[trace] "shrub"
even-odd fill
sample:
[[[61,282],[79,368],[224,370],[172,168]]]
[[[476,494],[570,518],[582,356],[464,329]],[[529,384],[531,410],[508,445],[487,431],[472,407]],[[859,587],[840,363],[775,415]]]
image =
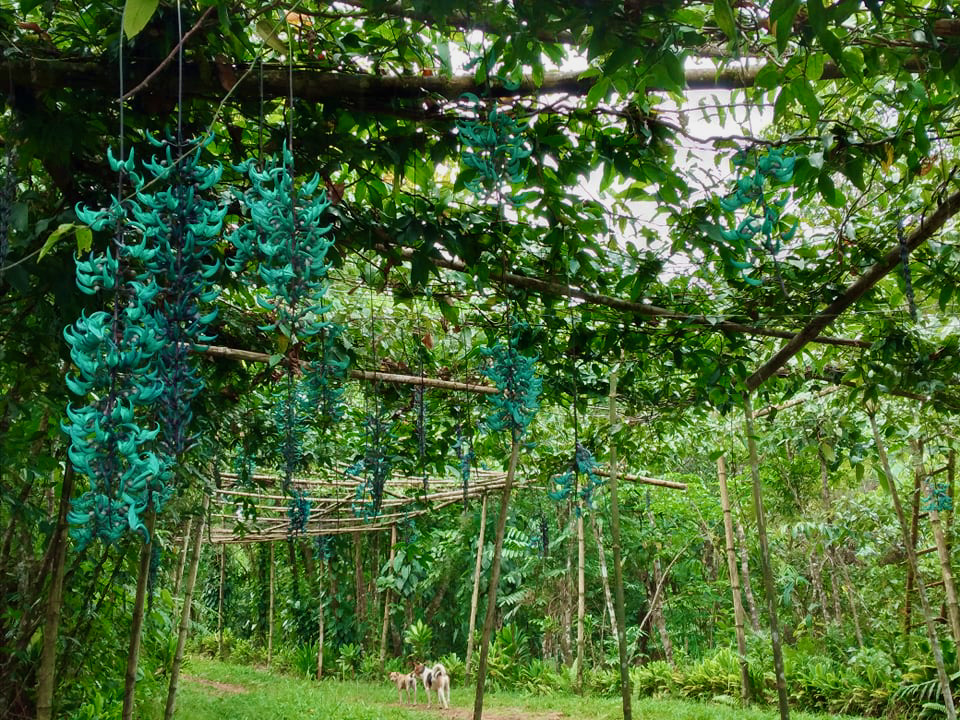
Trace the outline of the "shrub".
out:
[[[661,697],[671,692],[674,688],[674,671],[666,661],[651,661],[643,666],[631,668],[630,673],[632,685],[639,697]]]

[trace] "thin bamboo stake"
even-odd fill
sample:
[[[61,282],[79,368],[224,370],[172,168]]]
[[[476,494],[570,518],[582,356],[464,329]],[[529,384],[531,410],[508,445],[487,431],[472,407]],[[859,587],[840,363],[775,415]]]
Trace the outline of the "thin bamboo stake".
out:
[[[275,575],[274,566],[275,562],[274,553],[274,543],[270,541],[269,576],[269,597],[268,620],[268,636],[267,659],[267,667],[270,667],[272,659],[272,654],[274,627],[274,585]]]
[[[144,543],[141,549],[138,570],[138,578],[130,631],[130,640],[125,675],[125,680],[122,713],[122,720],[131,720],[133,716],[134,702],[142,629],[144,618],[144,610],[151,558],[154,547],[154,531],[156,512],[152,508],[147,511],[146,526],[149,541]]]
[[[745,634],[745,614],[742,602],[739,576],[736,557],[732,516],[727,484],[727,471],[724,457],[720,456],[717,460],[717,471],[719,483],[725,535],[727,560],[734,610],[735,627],[741,676],[741,697],[744,704],[749,704],[751,700],[750,683]]]
[[[583,683],[583,667],[585,659],[585,560],[585,539],[583,513],[581,503],[578,502],[576,510],[576,524],[578,555],[577,588],[578,593],[577,616],[577,682],[578,692],[582,695],[584,690]]]
[[[484,494],[482,502],[480,523],[472,592],[465,666],[465,677],[471,677],[470,673],[474,647],[475,624],[478,606],[480,578],[484,545],[487,505],[488,495]]]
[[[935,484],[930,482],[928,518],[932,529],[938,554],[946,598],[947,612],[952,635],[956,646],[960,648],[960,613],[947,544],[941,521],[938,505],[938,498],[935,491]],[[914,441],[913,447],[917,464],[917,472],[922,479],[926,477],[923,458],[923,441]]]
[[[614,589],[615,605],[623,716],[624,720],[632,720],[632,693],[627,654],[625,631],[625,605],[623,580],[618,490],[616,433],[619,428],[617,413],[617,372],[615,367],[610,373],[609,390],[609,426],[610,440],[609,459],[610,470],[609,483],[613,563],[614,567]]]
[[[186,642],[190,627],[190,617],[193,596],[201,552],[201,544],[205,514],[209,503],[209,495],[204,494],[201,513],[193,532],[189,570],[185,587],[177,645],[172,664],[164,715],[164,720],[172,720],[174,713],[180,673]]]
[[[223,613],[224,601],[225,567],[226,544],[221,545],[220,562],[220,567],[218,597],[218,659],[224,660],[224,618]]]
[[[761,567],[768,610],[779,710],[781,720],[789,720],[789,701],[787,692],[778,618],[776,609],[777,595],[773,577],[766,527],[759,470],[759,460],[755,436],[751,399],[749,394],[744,394],[743,401],[752,479],[753,501],[761,553]]]
[[[53,572],[46,605],[42,648],[37,674],[36,720],[50,720],[53,713],[53,699],[55,687],[56,653],[59,624],[63,599],[63,582],[65,573],[67,541],[67,518],[74,482],[75,472],[72,464],[68,462],[63,474],[59,503],[57,525],[51,541],[54,546],[52,565]]]
[[[318,645],[317,668],[316,679],[321,680],[323,672],[323,661],[325,638],[325,610],[324,606],[325,592],[325,580],[326,576],[324,568],[324,562],[322,556],[318,558],[318,568],[317,577],[320,584],[318,616]]]
[[[391,603],[391,592],[388,587],[384,592],[384,608],[381,632],[379,661],[381,671],[383,671],[385,665],[387,641]],[[391,532],[389,558],[389,566],[392,570],[395,558],[395,547],[397,540],[397,527],[394,523],[391,527]],[[469,653],[467,663],[469,664]]]
[[[759,621],[759,614],[752,588],[749,565],[749,551],[743,526],[738,519],[735,524],[740,552],[741,582],[744,594],[747,604],[748,615],[751,623],[751,628],[753,632],[758,632],[760,628]]]
[[[867,410],[876,446],[893,504],[900,526],[909,565],[917,582],[917,588],[929,640],[936,668],[948,720],[956,720],[956,712],[949,680],[945,666],[942,652],[925,586],[918,572],[918,562],[915,550],[911,542],[911,533],[899,497],[894,476],[890,468],[885,448],[875,418],[875,413]]]
[[[512,438],[512,444],[506,483],[502,493],[493,555],[491,567],[490,583],[488,591],[486,615],[481,640],[473,720],[481,720],[490,640],[495,619],[497,591],[500,575],[502,550],[511,489],[519,457],[520,444],[518,438]]]
[[[184,529],[183,540],[180,550],[177,566],[173,591],[173,596],[177,597],[179,593],[184,571],[186,566],[186,559],[188,552],[189,544],[189,540],[191,536],[191,532],[192,518],[188,518]]]

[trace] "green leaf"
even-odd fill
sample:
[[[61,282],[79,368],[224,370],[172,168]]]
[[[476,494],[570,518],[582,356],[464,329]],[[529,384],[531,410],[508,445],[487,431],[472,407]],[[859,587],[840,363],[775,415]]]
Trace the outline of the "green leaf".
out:
[[[799,0],[774,0],[771,6],[769,14],[771,25],[775,30],[778,52],[783,53],[792,33],[794,20],[797,12],[800,6]]]
[[[819,80],[822,76],[825,63],[825,58],[823,53],[812,53],[806,57],[805,74],[808,80],[812,82]]]
[[[256,33],[268,46],[279,54],[286,54],[289,50],[276,32],[276,24],[262,17],[256,24]]]
[[[714,0],[714,15],[718,26],[731,41],[735,42],[737,38],[737,30],[733,11],[729,0]]]
[[[794,81],[793,86],[795,96],[804,108],[812,123],[818,123],[821,104],[811,84],[804,76]]]
[[[79,255],[89,251],[92,245],[93,237],[92,230],[86,226],[78,226],[76,230],[77,248],[77,254]]]
[[[945,310],[953,294],[953,286],[948,283],[944,283],[941,288],[938,298],[938,304],[941,310],[941,311]]]
[[[73,223],[62,223],[50,234],[42,247],[38,256],[38,262],[43,259],[64,236],[71,232],[77,231],[79,234],[79,228],[83,228],[92,237],[92,233],[89,228]],[[79,236],[78,234],[78,251],[79,249]],[[89,242],[86,247],[89,248]]]
[[[126,0],[123,13],[123,29],[129,40],[135,37],[146,25],[156,10],[160,0]]]

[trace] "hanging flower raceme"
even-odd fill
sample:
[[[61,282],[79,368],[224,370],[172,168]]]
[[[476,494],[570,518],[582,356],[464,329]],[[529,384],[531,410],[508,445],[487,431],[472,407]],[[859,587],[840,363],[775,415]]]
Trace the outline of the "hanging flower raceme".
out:
[[[131,203],[114,196],[109,209],[95,211],[77,207],[77,216],[95,231],[111,229],[114,237],[112,248],[77,262],[77,285],[86,294],[105,294],[104,303],[111,309],[85,314],[63,331],[77,372],[67,374],[67,388],[87,401],[82,405],[68,404],[63,428],[70,439],[69,457],[76,471],[88,479],[89,489],[73,502],[69,517],[72,533],[82,548],[97,538],[113,543],[130,530],[148,535],[142,515],[149,507],[160,509],[171,493],[164,483],[165,463],[152,449],[159,430],[150,409],[164,390],[156,358],[163,344],[163,334],[152,308],[160,288],[143,268],[157,252],[147,245],[143,226],[131,219]],[[143,185],[135,171],[133,157],[117,160],[108,150],[108,160],[113,172],[123,172],[135,189]]]
[[[188,430],[192,419],[191,404],[204,385],[189,357],[194,346],[213,341],[208,329],[218,314],[212,306],[220,292],[213,280],[221,266],[213,254],[214,246],[220,236],[227,209],[209,196],[223,173],[219,165],[205,167],[200,164],[201,154],[213,137],[179,146],[173,139],[157,140],[148,135],[150,141],[164,156],[143,163],[162,189],[152,193],[138,191],[132,208],[134,217],[144,229],[144,241],[155,250],[145,269],[161,289],[154,311],[163,332],[164,344],[158,356],[158,366],[164,391],[157,404],[157,416],[162,429],[160,443],[162,451],[172,459],[181,455],[194,443]]]
[[[250,220],[231,234],[230,239],[237,251],[227,266],[238,272],[251,263],[255,264],[268,292],[267,296],[258,296],[258,304],[273,315],[270,321],[260,327],[266,331],[277,330],[290,339],[292,345],[316,335],[329,325],[321,316],[331,308],[323,300],[328,287],[326,254],[335,242],[328,234],[332,226],[320,224],[324,214],[330,204],[323,189],[317,189],[320,181],[318,174],[295,189],[292,153],[284,146],[281,160],[271,160],[263,171],[259,171],[252,160],[236,169],[247,174],[252,186],[241,198],[250,211]]]
[[[357,485],[353,507],[354,514],[365,519],[377,517],[381,511],[385,486],[391,474],[395,457],[388,453],[388,445],[394,434],[394,424],[379,413],[367,415],[366,424],[366,448],[363,456],[347,470],[347,474],[364,479]]]
[[[468,501],[469,483],[470,471],[475,458],[471,436],[463,433],[463,424],[459,422],[456,428],[457,432],[457,438],[453,447],[458,459],[459,470],[463,492],[463,499],[465,507]]]
[[[478,195],[500,192],[504,184],[520,184],[526,181],[526,161],[532,153],[523,133],[523,127],[511,116],[494,104],[488,111],[478,96],[468,93],[462,96],[463,100],[473,104],[475,118],[459,120],[457,126],[463,148],[462,155],[463,163],[473,171],[464,183],[468,190]],[[537,195],[529,191],[514,195],[507,193],[507,199],[515,206],[522,205]]]
[[[789,199],[789,193],[783,193],[779,198],[771,200],[767,198],[768,189],[789,183],[793,176],[795,157],[784,156],[782,149],[774,148],[759,157],[747,152],[739,152],[732,160],[739,173],[735,190],[729,195],[719,200],[720,208],[729,213],[735,213],[744,208],[748,210],[733,229],[719,229],[719,234],[732,257],[728,257],[729,264],[740,271],[742,277],[748,284],[756,286],[763,284],[761,280],[746,274],[753,267],[753,263],[745,258],[765,251],[771,255],[775,262],[782,243],[791,241],[796,233],[798,221],[789,224],[782,220],[782,213]]]
[[[519,441],[539,409],[539,397],[542,387],[542,380],[534,374],[536,358],[522,355],[516,350],[511,339],[507,345],[498,344],[491,348],[482,348],[481,353],[489,359],[483,370],[486,377],[496,384],[499,393],[488,396],[493,408],[486,420],[488,427],[494,431],[510,430],[513,442]]]

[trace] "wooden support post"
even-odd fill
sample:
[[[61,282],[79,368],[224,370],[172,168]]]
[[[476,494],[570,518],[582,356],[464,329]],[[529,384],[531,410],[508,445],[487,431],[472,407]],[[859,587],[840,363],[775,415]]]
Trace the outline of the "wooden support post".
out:
[[[735,627],[741,676],[741,698],[744,704],[749,704],[751,699],[749,669],[747,659],[747,654],[745,634],[745,614],[742,602],[734,539],[734,534],[730,500],[728,491],[725,458],[722,456],[717,459],[717,471],[719,483],[725,535],[727,562],[733,600]]]
[[[582,503],[578,501],[576,508],[576,524],[578,555],[577,588],[578,597],[577,610],[577,685],[579,694],[583,695],[583,667],[585,660],[585,542],[583,511]]]
[[[151,508],[147,510],[145,523],[149,540],[141,547],[138,571],[138,577],[130,633],[130,640],[125,675],[125,682],[122,712],[122,720],[132,720],[133,714],[136,683],[147,587],[152,553],[155,547],[153,543],[156,512]]]
[[[56,651],[63,596],[63,587],[68,539],[68,527],[67,514],[69,510],[75,474],[72,464],[68,462],[64,471],[61,486],[56,530],[50,540],[53,548],[52,577],[47,600],[43,633],[43,641],[37,675],[36,720],[50,720],[53,715],[53,699],[55,687]]]
[[[179,678],[186,642],[190,627],[190,616],[193,596],[201,552],[204,520],[209,501],[209,495],[204,494],[201,515],[197,520],[191,540],[189,569],[184,592],[177,646],[175,652],[171,669],[164,715],[164,720],[173,720]]]
[[[619,428],[617,413],[617,372],[615,368],[610,374],[609,393],[609,411],[608,415],[610,439],[610,472],[609,481],[612,545],[614,572],[614,592],[621,688],[623,719],[632,720],[632,693],[627,654],[625,631],[625,605],[623,579],[618,490],[618,478],[617,449],[615,436]]]
[[[268,618],[268,635],[267,658],[267,667],[270,667],[272,659],[273,638],[274,630],[274,590],[275,574],[274,565],[275,561],[274,552],[274,542],[270,542],[269,575],[269,595]]]
[[[520,447],[519,438],[513,437],[511,451],[505,487],[502,492],[491,570],[486,613],[481,640],[473,720],[482,720],[482,712],[489,646],[496,614],[496,605],[497,591],[500,575],[502,550],[509,505],[510,494],[516,471]]]
[[[480,523],[472,591],[465,666],[465,674],[469,679],[474,647],[475,624],[478,607],[480,580],[484,545],[487,505],[487,495],[483,494],[482,501]]]
[[[911,541],[913,537],[901,504],[894,476],[890,468],[885,448],[875,418],[875,412],[868,412],[877,451],[886,480],[891,498],[900,526],[909,565],[915,579],[928,636],[937,672],[948,720],[956,720],[956,713],[951,689],[936,628],[934,624],[932,611],[928,599],[925,586],[918,572],[918,562],[914,546]]]
[[[387,641],[391,606],[391,593],[389,588],[384,591],[384,607],[380,641],[380,651],[379,660],[381,672],[385,666]],[[389,566],[392,570],[395,557],[395,547],[397,540],[397,527],[395,523],[391,528],[389,559]],[[469,664],[469,656],[467,662]]]
[[[324,561],[321,555],[317,560],[317,576],[319,585],[318,620],[318,643],[317,672],[316,676],[317,680],[321,680],[323,673],[323,662],[325,638],[325,612],[324,608],[325,590],[325,582],[326,576],[324,566]]]
[[[759,461],[750,394],[745,394],[743,399],[747,440],[751,469],[753,502],[761,554],[761,567],[768,610],[778,701],[778,707],[781,720],[789,720],[789,705],[780,635],[779,623],[776,610],[777,596],[772,569],[766,527],[759,468]]]

